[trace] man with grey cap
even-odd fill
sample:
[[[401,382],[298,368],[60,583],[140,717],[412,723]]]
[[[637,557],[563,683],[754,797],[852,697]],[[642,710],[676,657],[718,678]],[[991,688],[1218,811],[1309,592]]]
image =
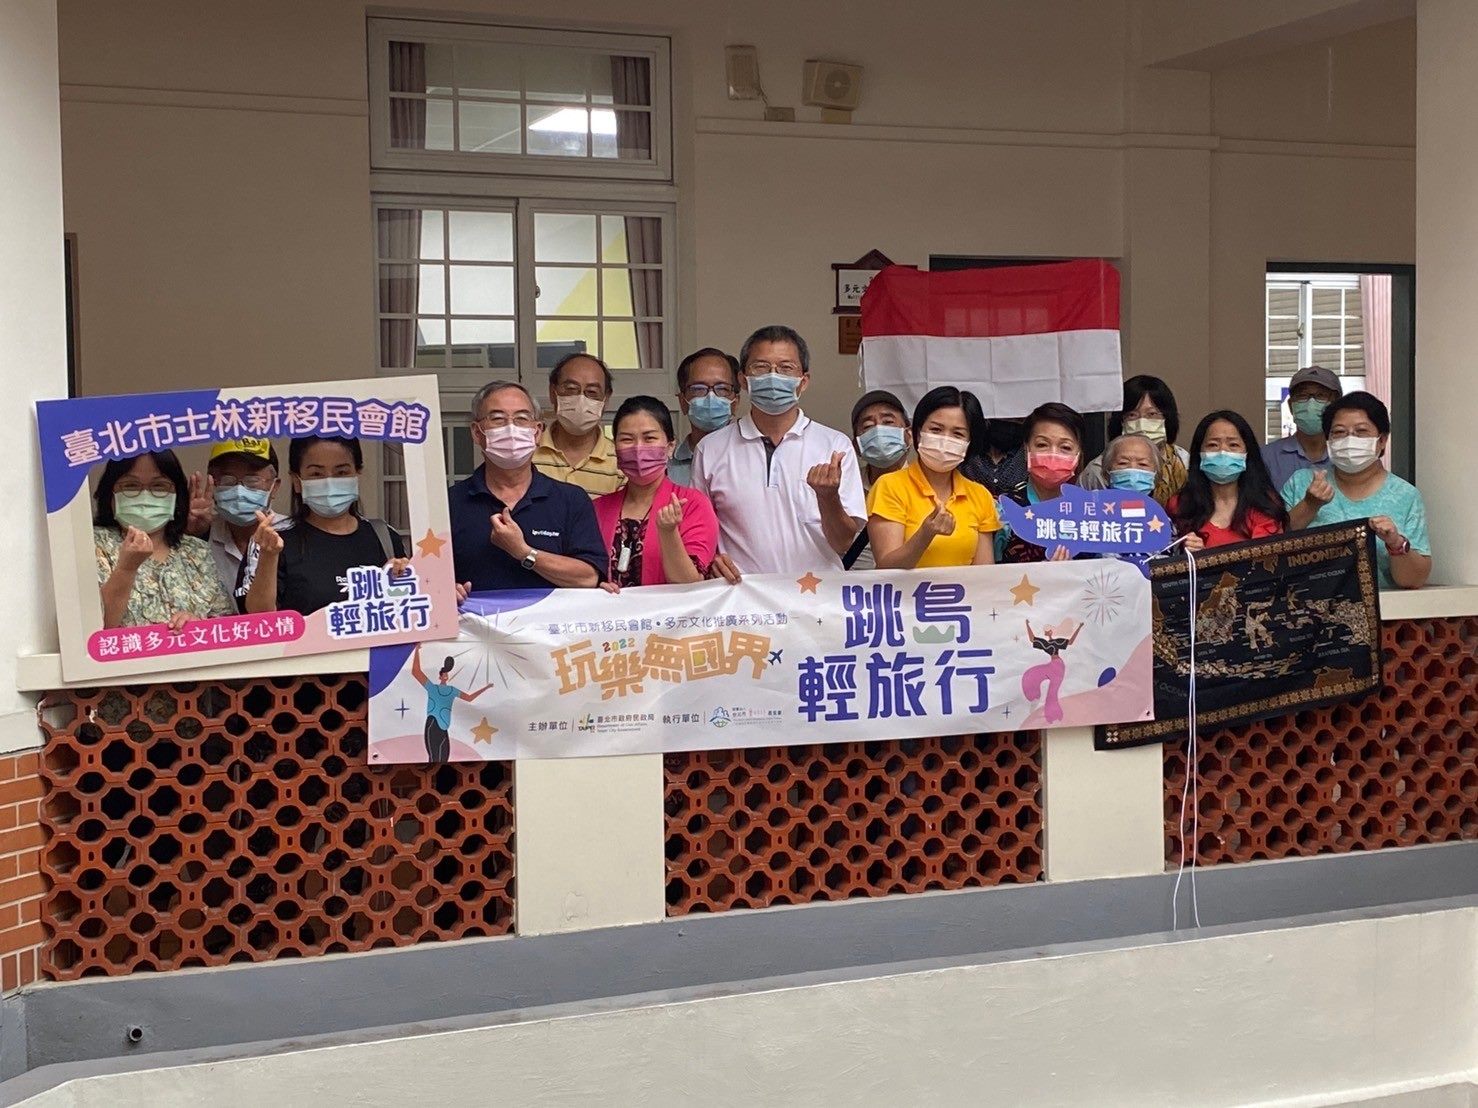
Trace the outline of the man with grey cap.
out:
[[[1343,394],[1339,376],[1325,367],[1313,365],[1298,370],[1290,380],[1288,400],[1296,429],[1294,434],[1266,444],[1262,449],[1263,458],[1267,466],[1275,488],[1280,491],[1294,473],[1301,469],[1328,464],[1328,454],[1322,419],[1325,408]]]

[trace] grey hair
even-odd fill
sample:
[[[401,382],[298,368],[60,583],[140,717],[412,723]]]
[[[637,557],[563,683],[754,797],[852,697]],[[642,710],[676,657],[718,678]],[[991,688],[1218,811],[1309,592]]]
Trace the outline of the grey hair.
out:
[[[752,333],[744,342],[739,357],[740,368],[747,368],[750,353],[754,345],[761,342],[777,343],[782,342],[790,343],[796,348],[803,373],[809,373],[809,363],[810,359],[808,345],[799,333],[791,327],[776,324],[762,327]]]
[[[517,382],[497,380],[483,386],[477,393],[471,403],[470,410],[472,421],[476,424],[481,418],[481,408],[488,397],[497,392],[509,389],[515,389],[522,392],[529,400],[531,409],[538,415],[539,407],[529,390],[523,385]]]
[[[1102,455],[1102,469],[1106,479],[1111,469],[1112,463],[1121,447],[1132,441],[1141,442],[1148,446],[1154,463],[1154,470],[1157,475],[1161,467],[1162,460],[1160,451],[1148,437],[1138,434],[1123,434],[1110,441],[1106,446]]]

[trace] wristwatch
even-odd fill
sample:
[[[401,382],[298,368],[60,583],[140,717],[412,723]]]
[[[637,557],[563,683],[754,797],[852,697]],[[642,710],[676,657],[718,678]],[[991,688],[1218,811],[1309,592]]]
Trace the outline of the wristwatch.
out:
[[[1411,550],[1411,543],[1408,537],[1403,536],[1400,544],[1395,547],[1387,546],[1388,554],[1393,557],[1407,555]]]
[[[533,570],[537,559],[538,550],[531,548],[520,562],[521,567],[526,570]]]

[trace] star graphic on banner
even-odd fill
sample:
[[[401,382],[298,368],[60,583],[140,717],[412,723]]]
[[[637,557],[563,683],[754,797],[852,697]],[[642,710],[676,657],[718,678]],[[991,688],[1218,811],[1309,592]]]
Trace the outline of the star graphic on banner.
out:
[[[1024,518],[1030,520],[1035,519],[1035,515],[1031,508],[1027,508],[1024,513]]]
[[[417,541],[416,545],[420,554],[425,557],[440,556],[442,549],[447,545],[446,540],[437,537],[429,527],[425,537]]]
[[[486,716],[483,716],[479,724],[470,729],[474,743],[483,743],[490,744],[493,736],[499,729],[490,724]]]
[[[1019,584],[1009,590],[1013,598],[1013,606],[1019,604],[1034,605],[1034,599],[1040,588],[1031,584],[1028,576],[1024,574]]]
[[[1148,529],[1152,532],[1157,534],[1163,529],[1164,525],[1162,521],[1157,517],[1151,519],[1148,525]]]
[[[817,577],[812,573],[808,572],[805,576],[797,580],[800,592],[805,593],[816,594],[817,586],[821,583],[821,579]]]

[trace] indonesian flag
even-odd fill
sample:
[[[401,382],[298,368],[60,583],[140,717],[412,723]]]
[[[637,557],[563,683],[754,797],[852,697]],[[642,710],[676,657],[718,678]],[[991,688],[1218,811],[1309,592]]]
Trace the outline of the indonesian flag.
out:
[[[1118,270],[1102,260],[1080,260],[1061,263],[928,273],[905,265],[885,268],[873,278],[861,300],[861,364],[864,387],[892,390],[911,409],[928,390],[949,384],[975,393],[988,417],[1023,417],[1042,402],[1059,401],[1085,412],[1118,410],[1122,402],[1119,315],[1120,288]]]
[[[1129,518],[1142,519],[1146,517],[1147,511],[1143,500],[1121,500],[1120,509],[1121,518]]]

